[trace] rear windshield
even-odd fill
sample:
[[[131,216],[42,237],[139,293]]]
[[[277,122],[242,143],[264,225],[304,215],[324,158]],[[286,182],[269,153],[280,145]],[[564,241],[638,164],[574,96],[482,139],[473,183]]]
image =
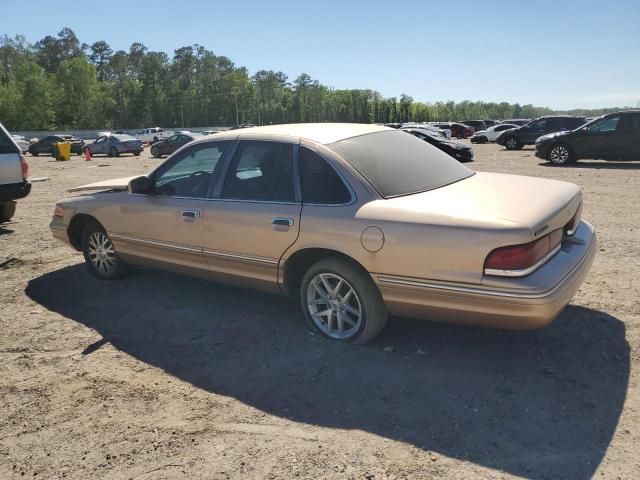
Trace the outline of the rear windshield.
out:
[[[456,160],[430,144],[403,131],[384,131],[341,140],[329,146],[349,163],[385,198],[407,195],[434,189],[450,184],[471,176],[474,172],[461,164]]]

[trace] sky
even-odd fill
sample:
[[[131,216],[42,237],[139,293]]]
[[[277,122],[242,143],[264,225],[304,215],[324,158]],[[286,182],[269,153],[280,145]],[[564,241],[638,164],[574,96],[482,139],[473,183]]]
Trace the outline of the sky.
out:
[[[251,74],[262,69],[282,71],[292,80],[302,72],[334,88],[371,88],[389,97],[405,93],[422,102],[476,100],[531,104],[559,109],[640,106],[640,0],[510,1],[475,0],[364,1],[334,0],[299,1],[253,0],[232,1],[156,0],[112,0],[102,3],[76,0],[32,1],[3,0],[0,10],[0,35],[24,35],[31,43],[69,26],[84,43],[104,40],[114,49],[128,49],[132,42],[141,42],[151,50],[172,53],[179,47],[199,43],[216,54],[228,56],[236,65],[246,66]]]

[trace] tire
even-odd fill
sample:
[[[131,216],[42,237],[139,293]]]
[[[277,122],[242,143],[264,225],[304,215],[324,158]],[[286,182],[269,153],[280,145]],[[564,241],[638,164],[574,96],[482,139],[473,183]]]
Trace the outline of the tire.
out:
[[[142,151],[137,151],[132,153],[134,153],[134,156],[140,156],[142,153]]]
[[[161,156],[161,154],[159,152],[157,147],[152,147],[150,151],[152,156],[155,158],[160,158]]]
[[[87,224],[82,235],[82,250],[86,264],[92,274],[103,280],[111,280],[119,278],[125,275],[127,271],[126,265],[118,256],[110,239],[105,231],[99,223],[94,221]]]
[[[554,165],[565,165],[575,163],[576,159],[574,153],[568,145],[561,143],[552,146],[547,155],[547,161]]]
[[[477,143],[483,144],[488,142],[488,138],[483,136],[477,138]]]
[[[15,213],[16,207],[16,201],[8,201],[0,203],[0,224],[10,221],[13,217]]]
[[[152,143],[157,143],[159,139],[157,138],[159,137],[155,136],[154,135]]]
[[[30,150],[29,153],[31,153],[32,156],[38,156],[39,154],[35,149],[34,150]]]
[[[513,136],[510,136],[505,139],[505,143],[504,144],[506,149],[509,150],[517,150],[521,149],[523,145],[522,144],[517,137]]]
[[[388,317],[388,312],[380,293],[369,274],[356,264],[340,258],[326,258],[312,265],[305,274],[301,283],[300,292],[301,305],[306,318],[313,330],[328,338],[348,343],[365,344],[373,340],[385,327]]]
[[[119,152],[118,151],[115,147],[111,147],[111,149],[109,151],[109,156],[113,157],[117,157],[119,156]]]

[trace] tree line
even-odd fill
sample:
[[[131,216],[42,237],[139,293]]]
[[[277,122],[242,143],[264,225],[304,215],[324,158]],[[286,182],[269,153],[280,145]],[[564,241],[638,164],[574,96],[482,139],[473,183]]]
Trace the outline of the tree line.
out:
[[[136,128],[159,125],[167,127],[229,126],[241,123],[269,124],[297,122],[352,122],[375,123],[487,119],[533,118],[554,112],[548,108],[525,105],[475,101],[422,103],[405,94],[388,98],[371,89],[337,89],[324,85],[303,72],[292,81],[282,72],[261,70],[251,75],[247,69],[197,44],[178,48],[171,57],[164,52],[151,51],[141,43],[133,43],[128,51],[112,49],[104,40],[89,45],[81,42],[70,28],[64,28],[55,36],[47,36],[31,45],[23,36],[0,37],[0,121],[10,130],[101,129]],[[606,110],[579,110],[576,114],[597,115]]]

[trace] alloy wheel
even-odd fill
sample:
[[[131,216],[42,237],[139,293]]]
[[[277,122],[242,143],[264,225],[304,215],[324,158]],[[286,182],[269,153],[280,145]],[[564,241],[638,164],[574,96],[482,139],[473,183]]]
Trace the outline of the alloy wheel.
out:
[[[509,149],[516,149],[517,147],[517,141],[515,138],[511,137],[506,140],[506,144],[505,146]]]
[[[117,265],[117,259],[114,247],[107,235],[102,232],[92,232],[88,240],[87,250],[90,261],[96,269],[102,273],[107,274],[111,273]]]
[[[553,147],[549,154],[549,158],[552,163],[557,164],[562,164],[566,163],[569,158],[569,151],[564,145],[558,145]]]
[[[333,339],[345,340],[355,335],[360,329],[363,319],[363,309],[358,295],[354,288],[343,278],[333,273],[320,273],[313,278],[309,284],[307,291],[307,307],[315,325],[325,334]]]

